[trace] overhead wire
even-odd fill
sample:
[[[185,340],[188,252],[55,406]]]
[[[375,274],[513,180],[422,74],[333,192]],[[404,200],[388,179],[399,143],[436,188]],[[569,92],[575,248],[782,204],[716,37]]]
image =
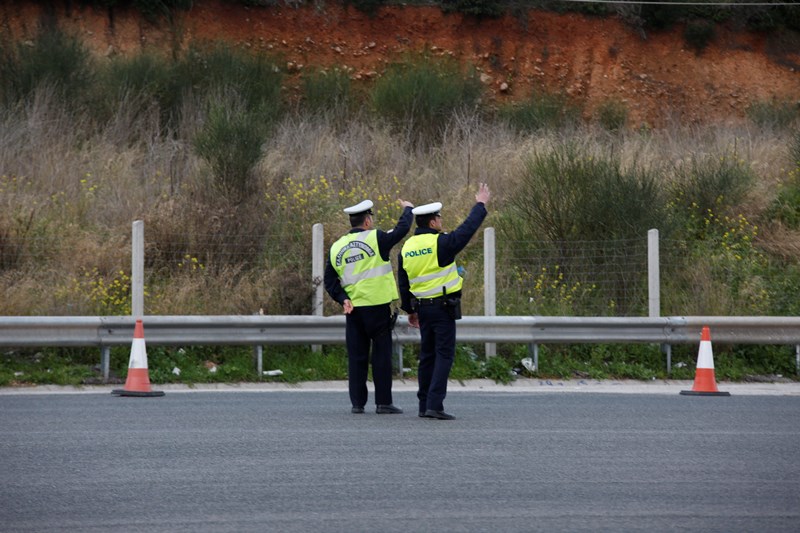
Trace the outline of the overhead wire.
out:
[[[643,4],[652,5],[694,6],[724,6],[728,7],[743,6],[762,6],[766,7],[781,6],[800,6],[800,2],[687,2],[671,0],[646,0],[642,1],[636,0],[560,0],[569,3],[585,3],[608,4],[639,5]]]

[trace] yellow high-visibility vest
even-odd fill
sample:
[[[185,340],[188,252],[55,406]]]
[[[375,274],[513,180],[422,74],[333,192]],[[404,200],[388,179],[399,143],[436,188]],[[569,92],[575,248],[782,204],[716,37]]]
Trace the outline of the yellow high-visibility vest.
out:
[[[367,230],[356,233],[349,233],[343,236],[333,244],[330,250],[330,260],[340,279],[342,286],[347,293],[354,306],[363,306],[376,305],[388,303],[398,298],[398,293],[390,262],[383,260],[379,251],[376,230]]]
[[[438,234],[425,233],[413,236],[406,241],[402,249],[403,268],[408,274],[411,293],[418,298],[433,298],[458,291],[462,286],[462,279],[458,273],[455,261],[444,267],[440,267],[437,260],[438,246]]]

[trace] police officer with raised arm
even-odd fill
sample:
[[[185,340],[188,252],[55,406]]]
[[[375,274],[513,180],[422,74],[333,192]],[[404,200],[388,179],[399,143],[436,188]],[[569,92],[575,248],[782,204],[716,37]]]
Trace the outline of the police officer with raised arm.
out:
[[[461,296],[462,280],[455,262],[456,255],[467,245],[487,215],[486,204],[491,196],[487,184],[480,184],[476,199],[476,203],[463,223],[451,233],[444,233],[441,213],[442,203],[436,202],[413,208],[417,227],[414,235],[405,242],[399,257],[398,278],[402,309],[408,313],[409,324],[422,330],[418,372],[418,383],[419,417],[443,420],[454,420],[454,416],[445,412],[443,404],[447,390],[447,384],[455,356],[456,319],[461,318]]]
[[[346,317],[346,344],[348,355],[348,376],[351,413],[362,414],[368,398],[367,380],[371,350],[376,409],[377,414],[398,414],[404,412],[392,403],[392,331],[394,318],[390,303],[399,297],[390,261],[391,248],[402,240],[411,227],[413,204],[401,199],[398,203],[403,207],[403,211],[394,229],[386,232],[374,228],[372,201],[366,200],[344,209],[350,219],[351,230],[332,245],[324,275],[324,286],[330,297],[343,306]]]

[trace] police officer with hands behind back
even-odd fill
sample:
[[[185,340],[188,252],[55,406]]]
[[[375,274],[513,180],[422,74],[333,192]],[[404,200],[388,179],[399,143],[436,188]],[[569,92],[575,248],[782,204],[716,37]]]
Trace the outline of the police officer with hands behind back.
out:
[[[366,200],[343,210],[350,216],[351,230],[332,245],[324,275],[324,283],[327,293],[337,302],[342,305],[346,316],[346,344],[348,355],[349,394],[352,406],[351,413],[358,414],[363,413],[368,396],[367,384],[370,349],[372,350],[372,364],[376,409],[377,414],[398,414],[404,411],[392,404],[392,331],[394,318],[391,307],[391,302],[399,297],[390,261],[390,249],[402,240],[411,227],[413,204],[401,199],[399,203],[404,209],[394,229],[386,232],[374,228],[372,201]]]
[[[487,184],[480,184],[475,204],[462,224],[451,233],[444,233],[441,214],[442,203],[436,202],[413,208],[417,227],[415,234],[406,241],[399,256],[398,278],[402,309],[408,313],[409,324],[422,330],[418,372],[419,417],[453,421],[454,416],[445,412],[443,404],[447,389],[447,384],[455,356],[456,320],[462,317],[460,304],[462,280],[455,262],[456,255],[467,245],[487,215],[486,204],[491,196]]]

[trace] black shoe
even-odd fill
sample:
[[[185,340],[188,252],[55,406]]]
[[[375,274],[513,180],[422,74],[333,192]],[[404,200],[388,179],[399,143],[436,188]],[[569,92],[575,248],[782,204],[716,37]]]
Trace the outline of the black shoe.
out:
[[[418,416],[421,418],[425,418],[425,411],[419,411]]]
[[[402,408],[397,407],[392,404],[387,405],[376,405],[376,414],[402,414],[403,412]]]
[[[423,416],[426,418],[431,418],[441,420],[455,420],[456,417],[447,413],[443,411],[439,411],[427,409]]]
[[[364,413],[364,409],[363,407],[359,407],[353,406],[351,409],[351,413],[354,414],[362,414]]]

